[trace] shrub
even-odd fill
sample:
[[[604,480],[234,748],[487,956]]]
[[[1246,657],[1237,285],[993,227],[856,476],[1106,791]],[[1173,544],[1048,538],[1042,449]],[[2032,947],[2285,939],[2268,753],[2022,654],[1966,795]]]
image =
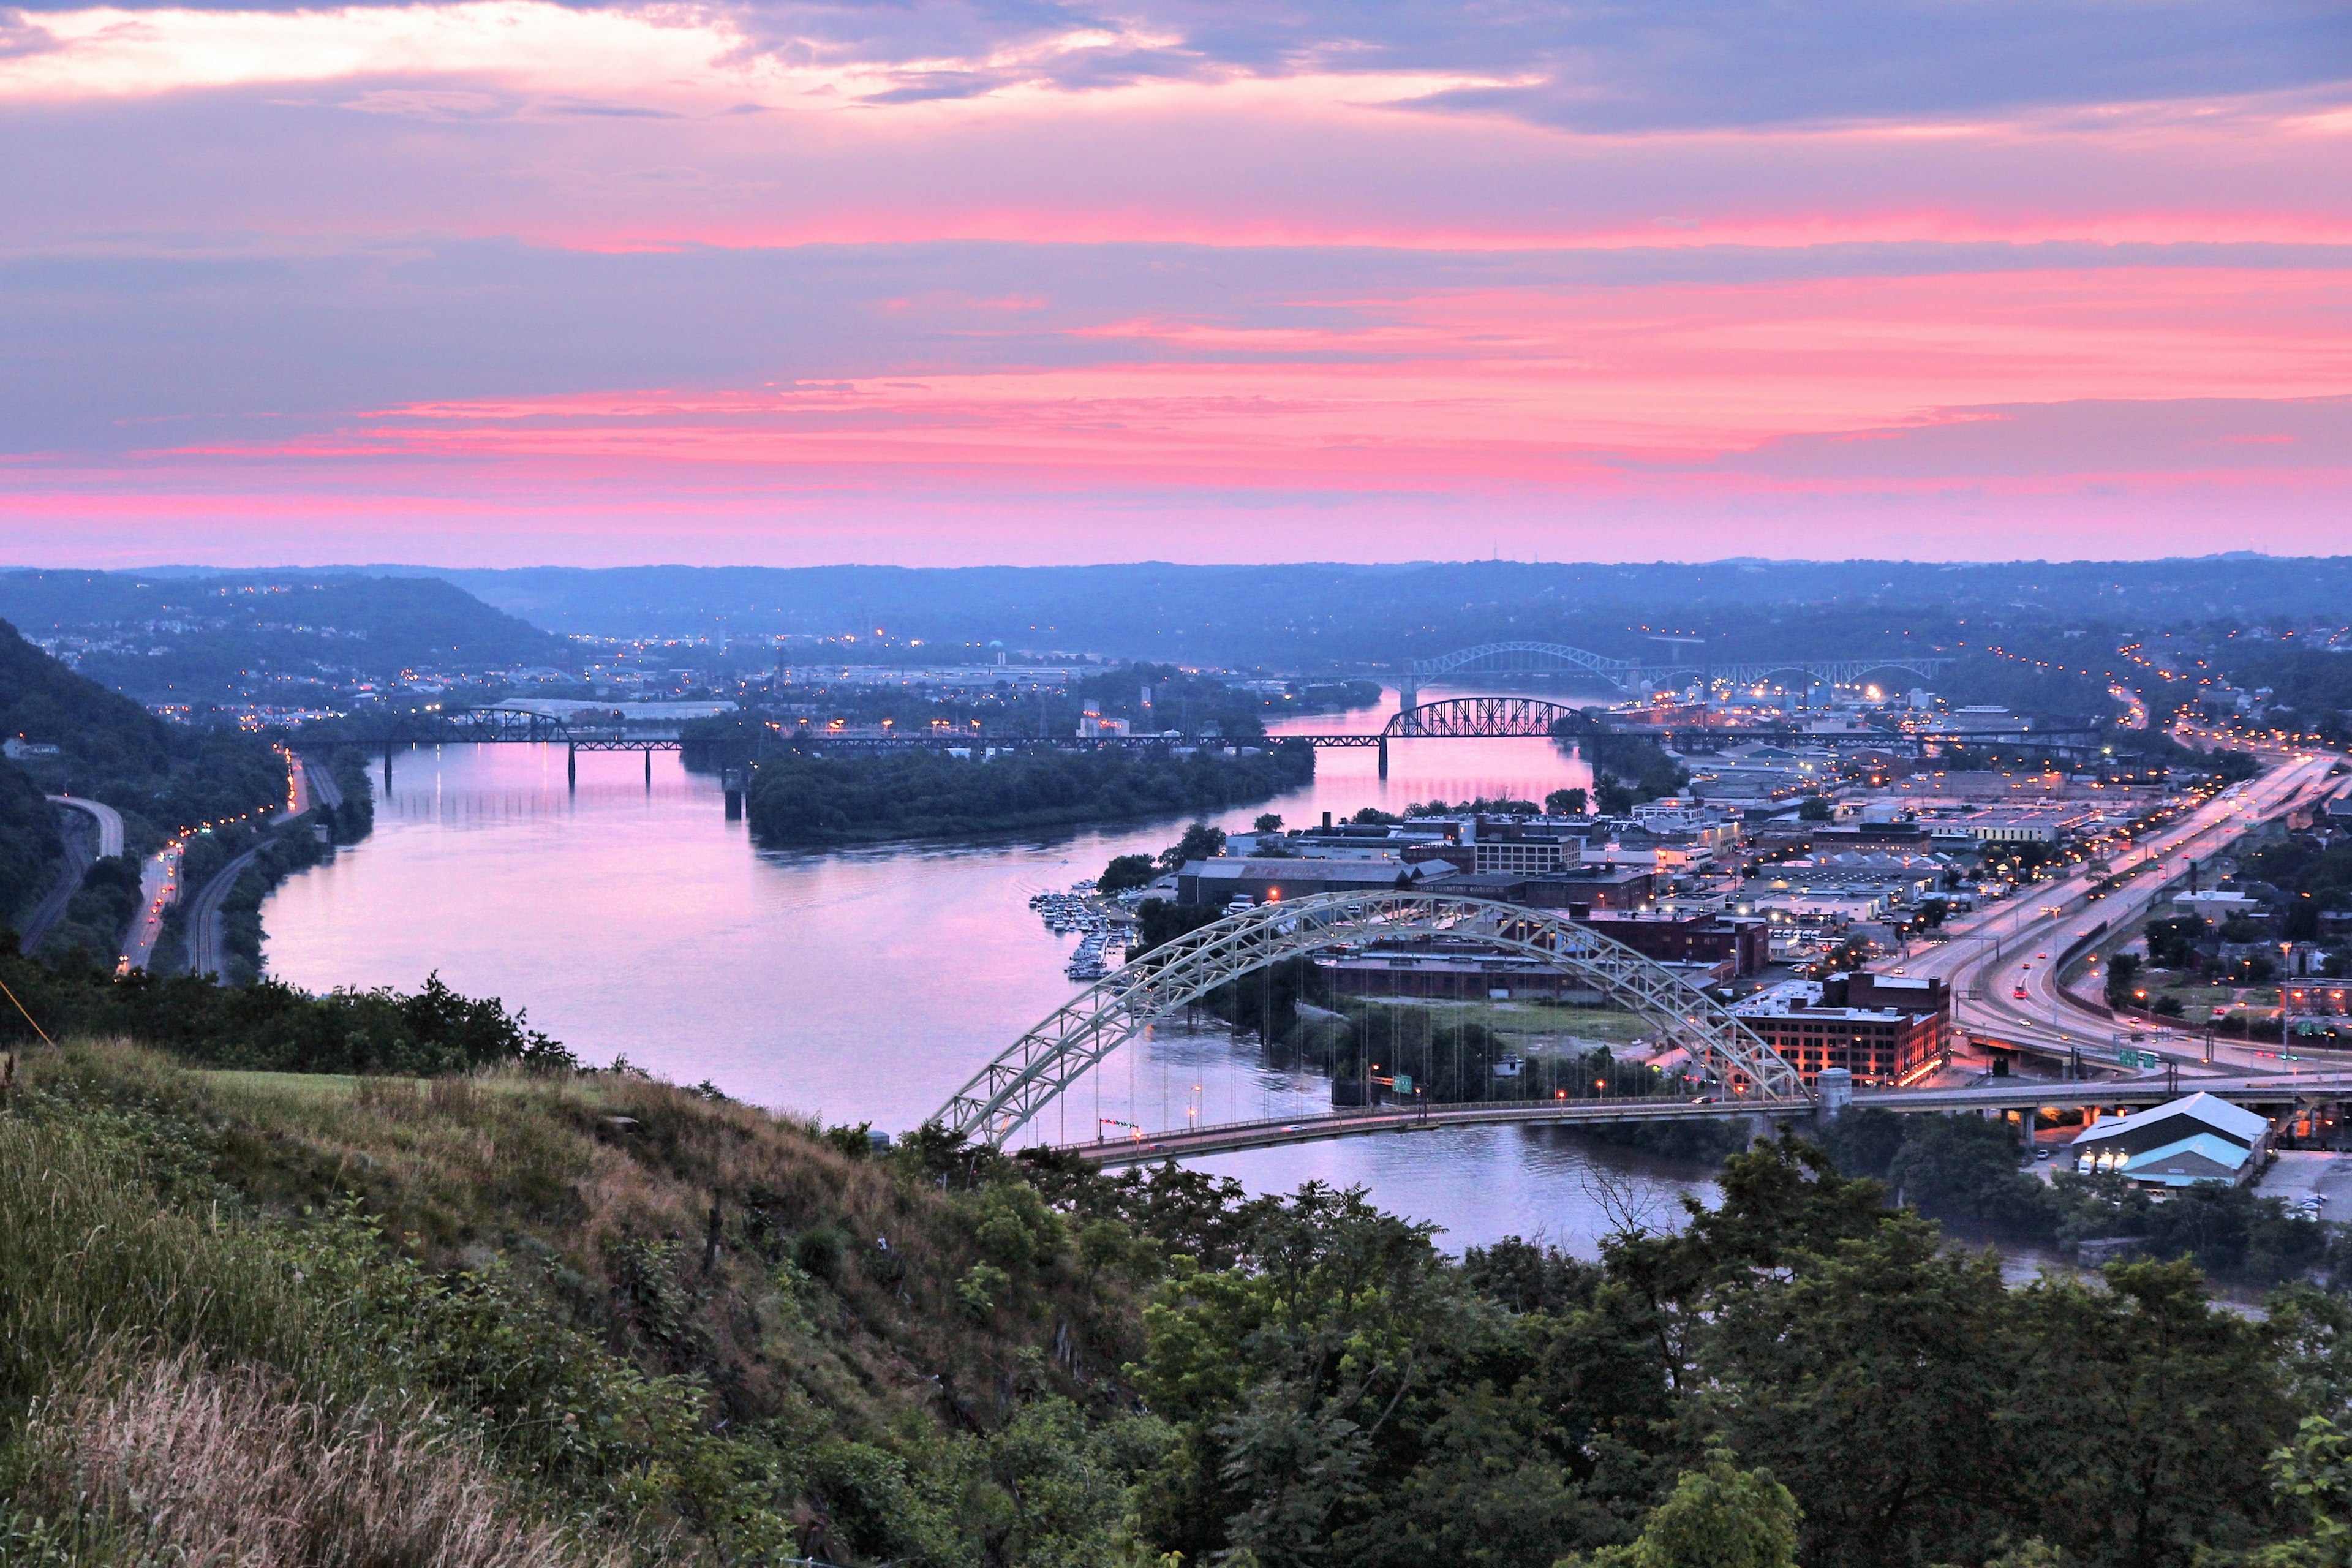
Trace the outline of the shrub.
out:
[[[985,1322],[993,1316],[999,1298],[1011,1285],[1010,1276],[1003,1269],[983,1262],[976,1264],[957,1282],[956,1294],[960,1311],[975,1322]]]
[[[843,1241],[838,1232],[829,1226],[819,1226],[802,1231],[793,1244],[793,1260],[809,1276],[830,1282],[839,1279],[844,1255]]]

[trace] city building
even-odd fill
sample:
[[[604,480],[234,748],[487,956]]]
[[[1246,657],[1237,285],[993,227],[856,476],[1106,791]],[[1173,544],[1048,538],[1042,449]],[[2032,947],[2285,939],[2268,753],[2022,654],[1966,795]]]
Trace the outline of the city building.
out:
[[[1832,974],[1820,982],[1790,980],[1734,1005],[1730,1010],[1786,1059],[1810,1088],[1826,1068],[1846,1068],[1856,1084],[1888,1085],[1910,1080],[1948,1058],[1950,1037],[1950,995],[1943,982],[1857,973]]]
[[[1539,960],[1423,943],[1400,942],[1341,955],[1318,957],[1315,963],[1333,994],[1461,1001],[1538,999],[1599,1005],[1604,998],[1581,981]]]
[[[1337,892],[1375,892],[1441,883],[1455,876],[1454,868],[1449,862],[1434,861],[1415,865],[1384,862],[1221,857],[1186,862],[1177,873],[1178,904],[1222,907],[1242,897],[1259,904]]]
[[[2208,889],[2176,895],[2172,901],[2175,913],[2200,918],[2217,922],[2234,913],[2252,914],[2259,912],[2263,907],[2261,900],[2242,891],[2219,889]]]
[[[1755,975],[1769,963],[1769,923],[1763,919],[1599,910],[1574,917],[1580,921],[1657,962],[1706,966],[1717,981],[1728,981]]]
[[[1526,875],[1497,871],[1463,874],[1447,879],[1442,886],[1446,892],[1521,905],[1528,908],[1566,911],[1574,919],[1584,919],[1595,912],[1636,910],[1651,903],[1655,892],[1655,877],[1650,868],[1638,866],[1580,865],[1547,874]]]

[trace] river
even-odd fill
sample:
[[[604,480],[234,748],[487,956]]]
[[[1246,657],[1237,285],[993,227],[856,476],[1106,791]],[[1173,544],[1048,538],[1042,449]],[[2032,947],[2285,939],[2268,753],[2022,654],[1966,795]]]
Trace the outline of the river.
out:
[[[723,812],[717,781],[657,752],[649,789],[637,753],[581,755],[577,791],[567,791],[562,749],[505,745],[402,752],[368,840],[289,880],[263,907],[268,970],[299,986],[415,986],[431,972],[467,994],[497,995],[591,1062],[628,1061],[683,1084],[708,1081],[738,1099],[897,1131],[919,1124],[979,1066],[1080,989],[1062,973],[1075,938],[1051,934],[1027,905],[1032,893],[1066,888],[1121,853],[1159,851],[1181,831],[1181,821],[982,846],[912,846],[826,854],[761,852]],[[1616,1151],[1552,1128],[1461,1130],[1298,1146],[1198,1161],[1256,1191],[1290,1191],[1307,1179],[1367,1185],[1382,1207],[1443,1226],[1447,1247],[1538,1234],[1587,1255],[1626,1205],[1665,1221],[1682,1193],[1710,1194],[1703,1170]],[[1114,1058],[1039,1120],[1053,1139],[1089,1137],[1104,1117],[1162,1126],[1328,1108],[1320,1078],[1270,1069],[1219,1032],[1170,1030]],[[1585,765],[1543,741],[1423,741],[1394,743],[1386,781],[1370,749],[1321,751],[1313,785],[1218,819],[1231,829],[1271,810],[1293,825],[1435,797],[1532,797],[1591,781]],[[1388,707],[1287,723],[1301,730],[1375,730],[1394,710]]]

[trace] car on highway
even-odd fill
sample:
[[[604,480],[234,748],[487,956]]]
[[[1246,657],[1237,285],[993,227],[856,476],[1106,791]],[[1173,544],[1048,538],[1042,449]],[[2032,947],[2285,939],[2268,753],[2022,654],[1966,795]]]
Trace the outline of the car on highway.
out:
[[[2021,984],[2014,985],[2012,992],[2012,997],[2016,1000],[2027,1000],[2029,994],[2026,986]]]

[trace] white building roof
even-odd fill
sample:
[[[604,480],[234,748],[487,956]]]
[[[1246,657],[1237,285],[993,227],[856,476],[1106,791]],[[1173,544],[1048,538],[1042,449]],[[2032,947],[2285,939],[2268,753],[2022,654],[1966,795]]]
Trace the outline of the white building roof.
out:
[[[2081,1146],[2135,1132],[2162,1122],[2178,1121],[2184,1138],[2194,1136],[2194,1130],[2200,1127],[2216,1131],[2241,1147],[2252,1146],[2270,1125],[2265,1118],[2202,1091],[2122,1118],[2103,1121],[2079,1133],[2073,1144]]]

